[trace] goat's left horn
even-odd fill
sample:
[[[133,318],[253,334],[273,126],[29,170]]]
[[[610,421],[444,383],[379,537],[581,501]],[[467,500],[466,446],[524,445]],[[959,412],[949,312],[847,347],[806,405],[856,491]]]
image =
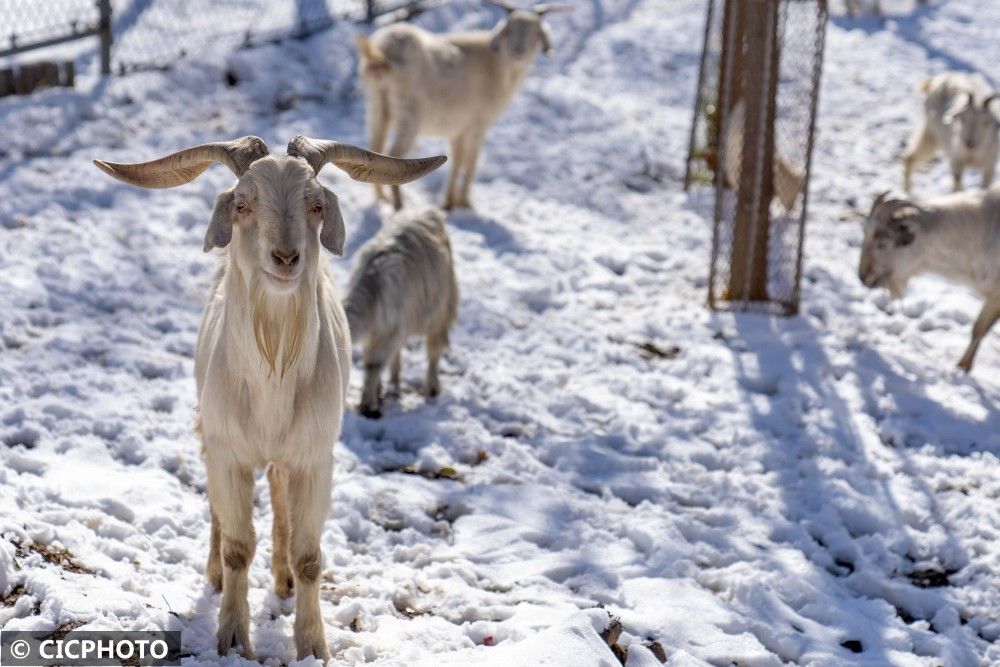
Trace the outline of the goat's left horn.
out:
[[[227,165],[237,177],[242,176],[253,162],[269,153],[268,149],[263,140],[255,136],[247,136],[232,141],[203,144],[182,150],[158,159],[143,163],[123,164],[97,160],[92,161],[98,168],[118,180],[143,188],[171,188],[191,182],[212,165],[218,163]]]
[[[1000,92],[994,92],[985,98],[982,104],[983,108],[987,107],[993,102],[1000,98]]]
[[[573,7],[567,4],[553,3],[542,3],[544,4],[539,4],[532,7],[533,12],[540,16],[550,13],[565,12],[569,12],[573,11]]]
[[[440,167],[448,159],[444,155],[422,158],[409,159],[393,157],[365,150],[355,146],[334,141],[314,139],[302,136],[296,136],[288,143],[287,155],[304,158],[317,174],[326,163],[331,163],[348,174],[353,180],[386,185],[399,185],[413,181]]]
[[[490,4],[494,6],[498,7],[504,10],[509,13],[519,10],[517,6],[511,3],[506,0],[485,0]]]

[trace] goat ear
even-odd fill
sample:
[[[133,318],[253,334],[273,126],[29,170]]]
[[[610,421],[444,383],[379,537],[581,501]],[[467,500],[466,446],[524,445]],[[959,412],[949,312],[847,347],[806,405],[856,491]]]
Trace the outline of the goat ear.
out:
[[[509,33],[510,29],[509,21],[505,19],[498,26],[494,28],[489,44],[491,49],[494,51],[499,51],[503,41]]]
[[[548,28],[545,24],[540,22],[539,27],[543,53],[547,56],[551,56],[553,54],[554,50],[552,43],[551,34]]]
[[[320,234],[320,239],[322,246],[335,255],[342,256],[344,248],[346,233],[344,222],[336,194],[323,186],[322,228]]]
[[[232,236],[232,227],[236,215],[235,198],[235,188],[231,188],[218,196],[210,223],[207,230],[204,243],[204,251],[208,252],[213,248],[224,248],[230,243]]]
[[[905,211],[900,211],[894,218],[890,226],[894,239],[894,243],[896,247],[902,247],[910,245],[914,242],[916,235],[916,222],[911,218],[912,213],[908,215]]]

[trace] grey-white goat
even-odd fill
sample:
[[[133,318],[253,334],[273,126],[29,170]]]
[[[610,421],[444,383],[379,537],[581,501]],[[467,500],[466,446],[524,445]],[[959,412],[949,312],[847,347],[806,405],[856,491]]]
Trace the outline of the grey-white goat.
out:
[[[969,286],[984,299],[984,304],[973,326],[970,344],[957,365],[967,372],[971,371],[975,355],[982,340],[1000,316],[1000,187],[988,191],[952,194],[919,203],[903,194],[884,193],[875,200],[865,225],[865,235],[860,257],[859,277],[867,287],[888,289],[894,298],[901,297],[910,278],[921,273],[932,273],[954,282]]]
[[[997,134],[1000,129],[1000,110],[995,105],[1000,94],[994,92],[984,78],[979,74],[963,72],[945,72],[924,80],[920,90],[924,93],[924,114],[921,124],[910,140],[904,154],[903,188],[907,191],[911,189],[913,171],[928,163],[941,149],[947,154],[952,171],[954,192],[962,189],[962,178],[965,168],[972,167],[981,170],[981,186],[986,189],[992,183],[1000,145]]]
[[[222,593],[217,636],[220,656],[239,643],[248,658],[253,654],[249,631],[248,568],[255,551],[253,511],[255,469],[267,467],[274,514],[272,569],[276,594],[286,596],[297,589],[294,637],[299,660],[310,654],[325,661],[330,655],[319,605],[320,537],[329,509],[333,464],[333,445],[339,436],[350,367],[350,336],[345,315],[320,248],[341,255],[346,231],[336,195],[317,181],[320,169],[329,161],[358,180],[390,184],[411,181],[443,164],[443,157],[403,161],[334,142],[295,137],[289,145],[287,155],[269,155],[265,143],[255,136],[233,141],[201,145],[141,164],[119,164],[94,160],[97,166],[116,179],[145,188],[170,188],[190,182],[215,163],[227,164],[239,180],[217,198],[203,249],[227,248],[213,281],[195,351],[200,433],[205,461],[212,528],[207,578]]]
[[[540,51],[552,53],[551,37],[541,18],[547,13],[569,9],[565,5],[542,4],[527,10],[519,9],[506,2],[492,1],[507,11],[507,16],[493,30],[447,34],[434,34],[404,22],[379,29],[369,38],[359,35],[360,74],[366,93],[370,149],[383,152],[391,124],[395,123],[395,134],[389,155],[405,156],[420,136],[426,135],[447,138],[450,142],[452,165],[447,184],[444,205],[445,209],[470,207],[469,194],[480,150],[488,128],[501,114],[522,84],[534,59]],[[392,202],[396,209],[402,208],[402,200],[398,186],[392,186]],[[376,198],[383,198],[381,187],[375,186]]]
[[[391,360],[391,382],[398,389],[401,367],[401,351],[409,335],[426,335],[428,361],[425,390],[427,396],[436,396],[440,390],[438,367],[440,357],[448,342],[449,330],[457,318],[458,290],[444,216],[438,208],[415,213],[399,213],[373,238],[360,249],[345,301],[345,308],[354,340],[365,340],[364,360],[365,380],[359,411],[365,416],[378,417],[381,413],[381,372]]]

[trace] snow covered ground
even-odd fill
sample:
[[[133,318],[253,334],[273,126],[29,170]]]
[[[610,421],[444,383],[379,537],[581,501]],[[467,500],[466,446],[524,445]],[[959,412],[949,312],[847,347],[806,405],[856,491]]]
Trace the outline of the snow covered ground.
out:
[[[462,292],[461,313],[443,368],[444,393],[430,405],[419,396],[424,356],[416,347],[406,355],[403,392],[379,422],[347,414],[337,459],[333,509],[324,536],[323,614],[337,663],[613,666],[617,661],[598,636],[610,612],[622,619],[630,666],[659,664],[642,642],[659,641],[672,666],[870,665],[975,666],[1000,663],[1000,332],[986,338],[971,378],[955,371],[979,304],[968,292],[932,279],[918,279],[901,303],[864,288],[855,276],[862,215],[875,193],[900,182],[899,152],[920,107],[914,90],[925,73],[971,66],[998,80],[1000,8],[993,0],[938,0],[914,13],[908,1],[886,2],[889,19],[831,17],[807,242],[802,317],[786,319],[712,313],[705,309],[711,201],[706,192],[682,193],[680,186],[704,16],[701,0],[591,0],[551,19],[558,55],[540,61],[526,88],[489,136],[473,197],[478,209],[448,217]],[[6,629],[183,629],[188,665],[240,663],[214,654],[217,599],[201,577],[209,538],[204,474],[193,429],[192,348],[214,259],[199,250],[214,198],[233,178],[223,167],[176,191],[141,191],[108,180],[89,163],[93,157],[125,161],[151,158],[197,142],[259,133],[277,151],[296,133],[363,143],[363,108],[354,71],[352,26],[342,25],[304,42],[216,56],[154,72],[0,101],[0,623]],[[270,510],[266,491],[258,497],[259,548],[251,570],[252,631],[260,661],[271,666],[292,661],[290,604],[269,592]],[[389,212],[372,204],[370,189],[331,169],[322,178],[339,193],[348,227],[348,253],[331,263],[342,286],[357,250]],[[490,26],[500,13],[461,0],[419,18],[431,29]],[[439,200],[445,172],[404,189],[413,205]],[[947,190],[946,169],[939,163],[915,182],[921,194]],[[360,373],[356,366],[350,402],[358,400]]]

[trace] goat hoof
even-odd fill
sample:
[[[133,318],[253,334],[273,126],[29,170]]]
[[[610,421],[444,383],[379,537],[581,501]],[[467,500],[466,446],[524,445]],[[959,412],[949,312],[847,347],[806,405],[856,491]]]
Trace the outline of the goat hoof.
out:
[[[310,655],[326,664],[330,659],[330,648],[326,641],[326,634],[321,628],[314,632],[303,633],[295,636],[295,643],[297,659],[302,660]]]
[[[436,398],[440,393],[440,386],[437,384],[430,384],[426,389],[426,394],[428,398]]]
[[[222,590],[223,582],[223,578],[221,566],[215,566],[211,563],[206,569],[205,576],[209,583],[213,588],[215,592],[219,592]]]
[[[381,409],[377,407],[372,407],[364,405],[359,406],[359,411],[360,415],[366,418],[371,419],[380,419],[382,415]]]
[[[219,628],[217,635],[217,650],[220,657],[227,655],[230,649],[240,645],[242,648],[242,654],[245,659],[254,659],[254,654],[253,647],[250,641],[248,624],[242,624],[232,619],[224,619],[220,617]]]

